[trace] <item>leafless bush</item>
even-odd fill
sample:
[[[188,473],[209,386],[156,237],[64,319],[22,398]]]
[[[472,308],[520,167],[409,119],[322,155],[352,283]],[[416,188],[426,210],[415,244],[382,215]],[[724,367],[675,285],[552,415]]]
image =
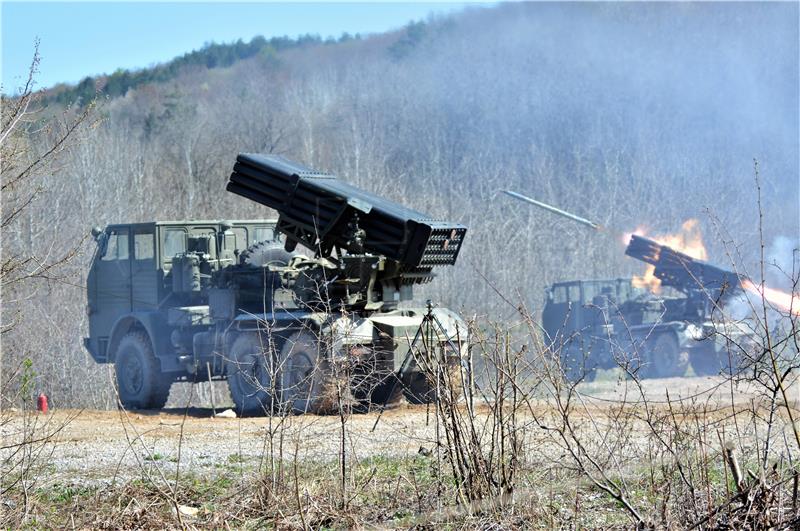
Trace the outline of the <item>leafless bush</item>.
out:
[[[62,270],[78,253],[80,242],[70,242],[66,246],[44,245],[34,241],[38,236],[31,221],[32,211],[46,190],[41,177],[62,163],[62,155],[79,141],[83,132],[93,124],[93,103],[78,113],[66,112],[60,117],[47,116],[39,103],[42,94],[35,89],[35,77],[38,71],[39,57],[37,41],[27,78],[19,94],[13,97],[2,96],[2,123],[0,130],[0,190],[2,197],[0,228],[2,235],[3,256],[0,265],[0,289],[3,299],[0,311],[0,333],[3,337],[4,348],[0,352],[0,429],[3,435],[0,451],[0,495],[4,498],[21,492],[23,506],[6,514],[9,522],[27,523],[30,494],[44,475],[48,454],[52,453],[58,434],[69,422],[69,418],[59,424],[37,414],[34,408],[36,391],[41,389],[41,376],[25,348],[8,349],[9,344],[19,348],[22,343],[13,334],[15,327],[23,317],[21,308],[26,301],[34,297],[42,284],[64,280]],[[57,227],[48,227],[52,231],[57,231]]]
[[[516,349],[509,336],[499,325],[484,331],[474,322],[468,330],[472,338],[469,359],[452,359],[452,349],[436,343],[435,322],[422,324],[430,329],[423,332],[421,345],[413,351],[416,362],[433,390],[436,430],[434,449],[438,460],[443,457],[455,482],[456,501],[468,511],[487,511],[498,510],[511,499],[517,480],[516,474],[523,447],[525,423],[517,420],[531,389],[523,388],[526,349]],[[474,364],[469,361],[475,358],[480,358],[484,374],[475,375]],[[456,345],[466,338],[454,338]]]

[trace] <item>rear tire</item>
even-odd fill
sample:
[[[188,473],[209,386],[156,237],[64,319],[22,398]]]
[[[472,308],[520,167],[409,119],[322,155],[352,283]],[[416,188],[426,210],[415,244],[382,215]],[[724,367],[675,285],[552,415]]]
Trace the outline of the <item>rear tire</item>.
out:
[[[319,341],[315,335],[307,331],[300,331],[287,338],[281,352],[281,403],[286,412],[323,414],[337,411],[341,402],[351,404],[353,400],[349,391],[349,382],[341,382],[341,393],[348,396],[339,396],[331,365],[322,351],[324,344]]]
[[[269,363],[270,350],[263,345],[260,336],[255,333],[243,333],[236,338],[231,348],[230,355],[226,368],[228,384],[231,396],[236,406],[236,412],[241,416],[265,415],[271,411],[273,402],[271,392],[273,374],[277,373],[275,366]]]
[[[691,364],[694,371],[697,376],[706,376],[729,375],[738,371],[741,357],[729,354],[726,350],[717,351],[712,343],[700,349],[694,349],[690,355]]]
[[[426,374],[420,371],[413,371],[406,377],[406,381],[403,386],[403,393],[407,401],[412,404],[426,404],[435,402],[437,398],[436,374]],[[459,400],[463,394],[463,373],[460,361],[460,358],[451,357],[448,361],[446,374],[442,374],[442,380],[449,379],[449,382],[441,381],[440,385],[445,391],[445,396],[455,401]]]
[[[678,342],[671,333],[660,333],[653,339],[645,343],[646,362],[642,367],[642,378],[659,378],[680,377],[685,376],[689,363],[689,357],[688,352],[679,348]]]
[[[397,379],[392,369],[393,357],[393,352],[382,350],[374,345],[367,347],[369,353],[356,361],[350,371],[350,392],[356,403],[355,412],[368,412],[372,406],[389,407],[400,402],[403,398],[402,385]]]
[[[161,373],[159,362],[154,355],[150,340],[146,333],[139,331],[134,331],[125,335],[120,342],[115,355],[115,365],[119,399],[123,407],[127,409],[158,409],[163,408],[167,401],[172,381]]]

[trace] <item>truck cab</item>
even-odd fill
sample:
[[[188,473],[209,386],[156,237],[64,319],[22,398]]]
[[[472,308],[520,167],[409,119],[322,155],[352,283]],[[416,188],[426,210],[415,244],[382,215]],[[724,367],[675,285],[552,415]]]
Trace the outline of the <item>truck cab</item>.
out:
[[[556,283],[546,289],[545,302],[542,313],[542,323],[546,344],[550,345],[552,351],[560,353],[562,367],[570,380],[593,379],[596,369],[608,369],[614,366],[613,348],[615,344],[615,323],[619,317],[619,306],[641,294],[641,290],[633,287],[630,279],[618,278],[597,280],[577,280]]]
[[[613,308],[643,294],[643,290],[633,287],[629,278],[619,278],[603,280],[580,280],[555,283],[547,289],[542,318],[548,341],[552,342],[559,338],[576,339],[576,333],[602,337],[612,323],[610,314],[614,313]]]
[[[256,243],[275,240],[275,220],[199,221],[168,221],[110,225],[103,229],[92,229],[97,247],[87,279],[87,309],[89,320],[89,336],[83,340],[86,348],[97,363],[114,363],[124,336],[137,332],[150,343],[146,345],[160,365],[159,371],[176,379],[184,370],[170,336],[174,325],[170,309],[185,307],[197,308],[199,322],[207,312],[202,301],[191,295],[191,289],[186,293],[177,293],[174,289],[179,271],[173,269],[173,262],[178,257],[194,254],[203,257],[204,270],[193,278],[181,280],[205,285],[214,271],[236,262],[240,254]]]

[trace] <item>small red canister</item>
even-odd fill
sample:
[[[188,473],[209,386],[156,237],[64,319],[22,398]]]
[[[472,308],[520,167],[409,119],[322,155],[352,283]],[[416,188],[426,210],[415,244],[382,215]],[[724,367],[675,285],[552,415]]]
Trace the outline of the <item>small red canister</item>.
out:
[[[48,414],[48,398],[44,393],[40,393],[37,399],[37,409],[44,414]]]

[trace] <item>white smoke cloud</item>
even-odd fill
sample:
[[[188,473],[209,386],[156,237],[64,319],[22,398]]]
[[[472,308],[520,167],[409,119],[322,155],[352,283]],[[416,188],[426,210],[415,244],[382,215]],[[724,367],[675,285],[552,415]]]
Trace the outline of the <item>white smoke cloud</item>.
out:
[[[783,236],[778,236],[772,240],[765,250],[764,279],[767,287],[788,292],[796,291],[795,281],[800,273],[800,239]],[[754,310],[760,319],[763,310],[761,297],[756,293],[745,290],[732,297],[725,305],[725,313],[727,317],[739,321],[752,317]],[[785,313],[769,310],[768,319],[774,323],[785,319]],[[752,280],[756,285],[760,285],[760,277],[756,270],[752,271]],[[794,304],[800,307],[800,300]]]
[[[768,285],[777,289],[786,290],[792,290],[794,281],[800,273],[800,239],[783,236],[777,236],[772,242],[765,251],[765,279]]]

